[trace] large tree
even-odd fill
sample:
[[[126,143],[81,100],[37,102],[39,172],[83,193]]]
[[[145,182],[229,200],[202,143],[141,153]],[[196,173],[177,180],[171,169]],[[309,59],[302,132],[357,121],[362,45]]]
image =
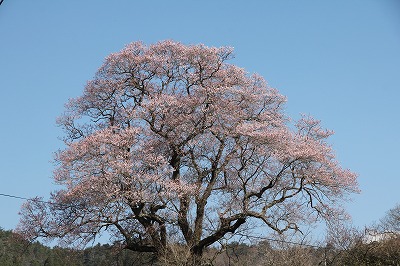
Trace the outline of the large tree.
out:
[[[268,86],[262,77],[248,74],[245,70],[227,62],[232,56],[232,49],[227,47],[217,48],[200,45],[186,45],[171,41],[164,41],[147,47],[140,42],[131,43],[119,52],[109,55],[92,80],[87,83],[83,95],[67,103],[65,112],[58,121],[65,131],[65,148],[57,153],[54,180],[63,188],[51,194],[50,200],[45,202],[38,197],[23,204],[21,221],[18,230],[29,238],[42,237],[53,239],[57,238],[67,244],[86,243],[105,230],[126,249],[144,252],[154,252],[160,255],[167,254],[173,242],[187,247],[190,252],[189,265],[199,265],[204,249],[229,234],[233,234],[250,223],[258,222],[279,233],[289,230],[299,230],[299,224],[313,222],[319,218],[330,219],[339,213],[341,203],[349,194],[358,190],[355,174],[339,165],[331,148],[325,140],[333,133],[320,127],[320,122],[306,115],[293,124],[283,113],[285,98],[276,90]]]
[[[380,221],[378,228],[384,232],[391,232],[396,234],[400,234],[400,203],[397,203],[393,208],[389,210],[386,214]]]

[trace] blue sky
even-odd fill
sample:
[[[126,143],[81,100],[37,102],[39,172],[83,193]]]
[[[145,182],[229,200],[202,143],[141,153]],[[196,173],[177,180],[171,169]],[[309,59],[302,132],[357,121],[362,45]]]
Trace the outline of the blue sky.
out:
[[[209,46],[234,46],[236,57],[232,62],[251,72],[257,72],[288,98],[286,113],[297,119],[301,113],[309,114],[321,120],[324,126],[336,132],[331,142],[342,165],[358,173],[362,193],[354,196],[347,208],[356,226],[369,225],[380,218],[400,200],[400,174],[398,170],[400,147],[400,2],[395,0],[281,1],[237,1],[227,0],[181,1],[98,1],[5,0],[0,7],[0,112],[1,116],[0,137],[0,193],[24,197],[45,196],[57,188],[51,180],[53,152],[62,147],[62,131],[54,124],[68,99],[80,95],[87,80],[91,79],[106,55],[121,49],[128,42],[139,40],[149,44],[168,38],[188,44],[204,43]],[[1,228],[12,229],[18,222],[18,213],[22,200],[0,196]]]

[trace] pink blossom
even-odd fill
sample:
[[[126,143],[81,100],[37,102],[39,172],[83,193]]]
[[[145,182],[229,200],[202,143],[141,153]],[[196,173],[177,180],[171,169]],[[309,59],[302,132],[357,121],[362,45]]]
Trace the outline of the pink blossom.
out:
[[[347,199],[350,193],[358,192],[357,175],[340,166],[331,147],[326,140],[333,132],[322,128],[318,120],[304,116],[292,127],[284,113],[285,98],[276,89],[269,87],[264,79],[258,75],[250,75],[243,69],[226,62],[233,57],[231,47],[218,48],[201,45],[185,45],[172,41],[164,41],[147,47],[141,42],[131,43],[119,52],[109,55],[92,80],[87,83],[82,96],[72,99],[67,103],[65,112],[58,121],[65,131],[66,148],[56,153],[54,179],[63,188],[51,194],[50,205],[34,199],[24,204],[19,230],[29,238],[40,237],[60,238],[69,245],[77,240],[90,241],[101,229],[108,229],[127,249],[160,252],[168,246],[168,230],[179,230],[181,239],[193,250],[201,250],[222,238],[228,232],[234,233],[241,225],[251,220],[258,221],[278,233],[293,229],[297,231],[299,225],[319,218],[330,219],[341,212],[341,202]]]

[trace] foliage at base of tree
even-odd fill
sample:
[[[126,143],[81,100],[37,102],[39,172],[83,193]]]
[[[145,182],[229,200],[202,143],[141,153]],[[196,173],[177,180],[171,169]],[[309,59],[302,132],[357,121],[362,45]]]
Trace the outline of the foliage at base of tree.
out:
[[[208,248],[204,254],[202,266],[303,266],[326,265],[334,266],[345,265],[374,265],[378,266],[389,265],[395,266],[400,265],[400,235],[383,241],[367,243],[363,243],[360,239],[353,246],[346,250],[336,248],[329,244],[324,247],[301,246],[283,242],[279,242],[279,244],[263,241],[253,245],[235,242],[219,248]],[[174,245],[170,253],[158,258],[149,253],[141,253],[128,250],[123,250],[119,247],[107,244],[103,245],[98,244],[83,250],[79,250],[57,247],[47,247],[38,242],[30,243],[11,231],[5,231],[0,228],[0,266],[7,266],[84,266],[185,266],[190,252],[186,250],[184,245]]]

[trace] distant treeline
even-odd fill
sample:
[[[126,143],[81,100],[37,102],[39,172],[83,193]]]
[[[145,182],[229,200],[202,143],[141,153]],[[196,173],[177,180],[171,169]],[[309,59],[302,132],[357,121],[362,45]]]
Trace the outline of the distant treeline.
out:
[[[209,248],[206,253],[204,265],[213,266],[273,266],[296,265],[303,266],[326,265],[400,265],[400,237],[398,236],[383,241],[367,243],[353,239],[353,244],[348,249],[341,249],[329,244],[323,247],[313,247],[309,245],[293,245],[281,242],[279,246],[270,244],[267,240],[253,245],[234,242],[221,249]],[[83,250],[79,250],[57,247],[50,248],[38,242],[31,243],[24,240],[18,235],[10,231],[0,229],[0,266],[18,265],[25,266],[67,266],[133,266],[137,265],[144,266],[161,266],[184,265],[185,251],[177,245],[167,258],[157,259],[152,253],[139,253],[126,250],[122,250],[117,247],[108,244],[89,247]]]
[[[103,245],[98,245],[81,250],[77,250],[57,247],[50,248],[38,242],[31,243],[23,239],[18,235],[10,231],[0,230],[0,266],[14,266],[18,265],[25,266],[92,266],[109,266],[148,265],[154,265],[155,258],[150,254],[141,254],[125,250],[119,250],[107,244]]]

